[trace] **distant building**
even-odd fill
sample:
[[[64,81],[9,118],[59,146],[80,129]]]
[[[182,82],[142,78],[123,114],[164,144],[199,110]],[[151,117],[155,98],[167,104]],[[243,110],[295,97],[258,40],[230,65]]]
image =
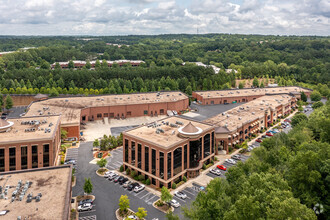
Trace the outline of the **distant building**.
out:
[[[190,62],[188,63],[192,63],[198,66],[201,66],[205,68],[210,67],[213,69],[215,74],[218,74],[220,70],[220,68],[219,68],[214,65],[207,65],[201,62]],[[185,62],[183,63],[181,64],[184,65],[187,63]]]
[[[274,83],[272,84],[268,84],[268,87],[278,87],[278,84]]]
[[[44,219],[65,220],[70,219],[71,204],[72,186],[71,182],[72,176],[72,170],[71,165],[63,165],[57,167],[39,168],[31,170],[26,170],[5,172],[1,173],[1,184],[0,205],[2,213],[1,219]]]
[[[150,179],[151,184],[157,187],[165,186],[171,188],[172,184],[180,182],[184,176],[190,178],[198,176],[204,163],[209,162],[214,159],[215,152],[214,147],[214,126],[205,123],[189,120],[173,116],[136,128],[123,132],[123,141],[124,145],[123,152],[124,169],[128,168],[135,171],[138,175],[143,175],[145,179]]]
[[[128,63],[132,66],[134,67],[142,65],[140,64],[146,62],[139,60],[116,60],[114,61],[107,61],[107,63],[108,67],[112,67],[115,63],[119,65],[120,67]],[[75,60],[71,62],[73,62],[74,66],[75,69],[79,69],[85,66],[87,62],[85,61]],[[65,62],[58,62],[61,68],[64,69],[68,69],[69,67],[69,61]],[[91,67],[93,70],[95,67],[96,61],[90,61]],[[54,69],[56,65],[56,63],[53,63],[51,66],[52,69]],[[104,62],[101,60],[99,60],[100,64],[101,64]]]
[[[0,119],[0,172],[45,167],[56,166],[58,161],[58,150],[60,147],[60,140],[61,136],[60,131],[60,116],[56,115],[52,116],[40,116],[16,118],[5,120]]]

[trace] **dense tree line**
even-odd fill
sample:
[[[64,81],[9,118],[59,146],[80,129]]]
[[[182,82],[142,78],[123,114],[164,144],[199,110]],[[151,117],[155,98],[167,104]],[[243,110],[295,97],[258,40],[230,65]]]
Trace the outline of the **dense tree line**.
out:
[[[229,169],[226,175],[226,179],[214,178],[207,187],[205,192],[199,193],[191,208],[186,208],[183,213],[190,219],[317,219],[326,219],[330,214],[330,181],[329,177],[330,171],[330,129],[330,101],[326,105],[318,107],[308,118],[300,112],[294,117],[296,122],[293,129],[288,134],[280,133],[271,138],[265,139],[261,147],[254,150],[251,157],[247,161]]]
[[[79,59],[83,60],[102,59],[112,60],[121,59],[138,59],[146,61],[146,68],[157,66],[179,66],[184,62],[194,62],[198,61],[208,64],[214,64],[222,69],[229,68],[238,70],[237,78],[251,78],[267,75],[272,78],[276,76],[295,79],[296,81],[315,84],[320,83],[330,83],[330,43],[328,37],[299,37],[248,35],[208,34],[210,35],[170,35],[148,36],[129,36],[95,37],[88,41],[75,37],[4,37],[0,38],[0,50],[13,50],[21,47],[32,46],[39,47],[25,52],[19,52],[0,57],[0,73],[6,69],[11,70],[34,68],[38,67],[47,69],[50,63]],[[108,43],[129,44],[121,47],[105,44]]]

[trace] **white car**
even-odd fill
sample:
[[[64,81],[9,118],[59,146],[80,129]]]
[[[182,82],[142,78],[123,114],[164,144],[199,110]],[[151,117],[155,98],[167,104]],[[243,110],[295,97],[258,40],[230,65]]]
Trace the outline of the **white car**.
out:
[[[93,205],[91,204],[93,203],[85,203],[83,204],[78,206],[78,212],[92,210]]]
[[[248,147],[247,150],[249,152],[253,150],[253,147]]]
[[[104,176],[106,178],[110,177],[109,176],[114,174],[115,173],[111,171],[107,171]]]
[[[169,116],[173,116],[174,115],[172,111],[171,110],[167,110],[167,115]]]
[[[180,191],[175,191],[174,194],[175,195],[180,198],[182,199],[186,199],[187,197],[188,196],[184,193]]]
[[[180,202],[179,204],[176,200],[172,199],[169,203],[171,206],[176,208],[180,207]]]
[[[210,172],[213,174],[220,176],[221,174],[220,170],[216,169],[210,169]]]
[[[126,218],[131,219],[137,220],[138,219],[137,216],[133,215],[131,215]]]
[[[173,114],[176,115],[178,115],[177,111],[173,110]]]
[[[139,185],[134,188],[134,192],[138,193],[138,192],[142,191],[145,187],[142,183],[141,185]]]
[[[235,166],[236,162],[236,161],[232,159],[227,159],[225,160],[227,163],[234,164]]]

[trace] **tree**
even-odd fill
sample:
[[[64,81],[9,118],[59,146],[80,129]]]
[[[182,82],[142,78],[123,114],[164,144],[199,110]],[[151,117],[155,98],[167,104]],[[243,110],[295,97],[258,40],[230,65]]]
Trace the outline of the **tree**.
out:
[[[301,92],[301,99],[303,102],[307,102],[307,97],[305,93],[303,92]]]
[[[310,96],[312,101],[320,101],[322,97],[320,93],[321,92],[319,92],[316,90],[314,90],[311,94]]]
[[[93,187],[92,183],[90,178],[85,178],[85,182],[83,188],[85,193],[89,194],[92,193]]]
[[[13,101],[10,95],[7,95],[6,99],[6,103],[5,108],[7,109],[11,109],[13,106]]]
[[[192,88],[189,84],[186,88],[185,92],[189,95],[192,95]]]
[[[93,143],[93,147],[99,147],[100,145],[99,140],[97,139],[95,139]]]
[[[138,212],[135,213],[135,214],[140,220],[145,218],[147,215],[147,211],[144,209],[146,208],[140,207],[138,208]]]
[[[61,129],[61,140],[63,140],[67,138],[67,136],[68,132],[62,128]]]
[[[161,190],[161,198],[160,196],[161,201],[166,202],[166,203],[170,201],[171,200],[173,196],[172,196],[167,188],[168,187],[163,186]]]
[[[1,112],[4,104],[3,97],[2,93],[1,95],[0,93],[0,112]]]
[[[292,118],[292,123],[291,123],[293,127],[304,121],[308,121],[308,117],[303,113],[296,113]]]
[[[107,162],[107,160],[103,158],[101,159],[98,161],[97,162],[97,166],[98,164],[100,168],[102,168],[106,166]]]
[[[175,215],[174,215],[172,211],[169,211],[166,215],[167,220],[180,220],[179,216]]]
[[[52,97],[56,97],[60,94],[59,93],[53,86],[50,90],[50,92],[49,96]]]
[[[243,89],[244,87],[244,85],[241,81],[239,84],[239,89]]]
[[[312,108],[315,109],[322,107],[324,105],[323,102],[319,101],[316,102],[312,104]]]
[[[259,87],[259,82],[257,77],[254,77],[253,84],[254,87]]]
[[[119,200],[119,208],[122,214],[127,213],[128,210],[130,206],[130,202],[127,195],[121,195],[120,199]]]
[[[74,63],[71,59],[68,64],[68,68],[70,69],[74,69],[75,65],[74,67]]]

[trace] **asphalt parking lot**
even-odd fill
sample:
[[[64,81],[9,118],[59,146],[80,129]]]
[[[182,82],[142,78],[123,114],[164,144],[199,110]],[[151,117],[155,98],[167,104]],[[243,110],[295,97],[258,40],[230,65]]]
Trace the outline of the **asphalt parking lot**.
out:
[[[9,110],[7,118],[19,118],[20,116],[20,114],[24,113],[26,109],[27,106],[16,106],[18,107],[14,107]]]
[[[124,148],[120,147],[116,149],[111,151],[111,156],[107,159],[108,163],[106,166],[107,169],[112,170],[118,170],[123,163],[123,149]]]
[[[110,129],[112,137],[113,136],[119,136],[121,132],[122,133],[124,131],[131,129],[138,126],[139,125],[134,125],[130,126],[126,126],[116,127],[111,127]]]

